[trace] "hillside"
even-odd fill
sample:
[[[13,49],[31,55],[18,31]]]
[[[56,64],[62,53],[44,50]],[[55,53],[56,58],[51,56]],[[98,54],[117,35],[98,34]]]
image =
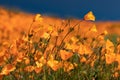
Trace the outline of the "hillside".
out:
[[[0,36],[1,34],[0,38],[0,42],[9,41],[10,41],[10,42],[15,40],[24,35],[25,34],[27,34],[30,26],[32,22],[35,15],[35,14],[26,13],[17,11],[13,11],[1,8],[0,9]],[[108,21],[104,22],[106,21],[102,22],[103,21],[99,22],[95,22],[95,23],[97,26],[98,32],[101,33],[105,31],[103,30],[107,30],[109,34],[110,33],[118,33],[116,34],[120,35],[120,22],[112,22]],[[46,27],[50,25],[60,26],[60,25],[64,23],[67,19],[65,20],[66,19],[62,19],[55,17],[46,16],[42,15],[43,21],[41,24],[37,23],[37,22],[33,24],[34,28],[36,28],[42,24],[42,26],[46,26]],[[94,25],[94,22],[86,21],[83,20],[83,21],[75,19],[71,19],[71,25],[73,25],[80,22],[80,26],[81,32],[87,31],[90,27]]]

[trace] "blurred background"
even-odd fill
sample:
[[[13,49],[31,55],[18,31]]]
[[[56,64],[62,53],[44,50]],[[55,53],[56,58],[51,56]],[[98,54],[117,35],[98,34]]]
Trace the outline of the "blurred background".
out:
[[[96,17],[97,22],[98,21],[116,21],[120,20],[120,0],[0,0],[0,6],[3,6],[9,9],[19,10],[31,13],[42,13],[40,14],[55,16],[63,18],[72,17],[80,19],[88,12],[92,10]]]

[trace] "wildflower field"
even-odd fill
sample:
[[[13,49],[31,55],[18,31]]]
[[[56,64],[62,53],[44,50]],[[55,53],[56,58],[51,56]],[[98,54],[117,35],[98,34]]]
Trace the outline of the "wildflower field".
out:
[[[95,17],[92,11],[86,13],[82,20],[72,19],[63,19],[52,17],[43,16],[40,14],[30,14],[14,11],[5,10],[1,8],[0,9],[0,80],[120,80],[120,31],[120,26],[119,22],[95,22]]]

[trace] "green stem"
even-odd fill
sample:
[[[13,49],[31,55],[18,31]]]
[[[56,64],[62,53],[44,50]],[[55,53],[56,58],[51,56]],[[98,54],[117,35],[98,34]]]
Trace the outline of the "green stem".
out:
[[[44,73],[43,80],[47,80],[46,77],[46,68],[45,65],[43,71],[44,69]]]

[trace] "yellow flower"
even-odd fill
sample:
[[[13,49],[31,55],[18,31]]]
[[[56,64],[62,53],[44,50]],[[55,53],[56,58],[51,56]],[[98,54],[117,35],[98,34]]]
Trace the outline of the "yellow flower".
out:
[[[43,55],[39,60],[39,62],[43,63],[41,64],[46,64],[46,59]]]
[[[35,64],[36,62],[36,67],[35,65],[34,70],[36,73],[40,73],[42,69],[43,65],[41,62],[36,61]]]
[[[69,72],[70,70],[74,69],[74,67],[72,63],[68,62],[64,62],[64,70],[65,72]]]
[[[50,34],[45,32],[42,36],[42,38],[49,38],[50,36]]]
[[[64,50],[60,50],[60,56],[62,60],[66,60],[70,58],[71,56],[72,58],[73,53],[72,52],[68,52]]]
[[[79,46],[73,43],[71,44],[67,42],[65,44],[65,48],[73,51],[73,52],[77,52],[79,50]]]
[[[2,69],[2,70],[0,74],[3,75],[7,75],[11,72],[15,70],[17,68],[15,66],[11,64],[9,64],[5,65]]]
[[[80,62],[86,62],[86,58],[83,56],[80,60]]]
[[[78,53],[81,55],[85,55],[83,54],[89,55],[93,52],[92,51],[88,46],[81,44],[80,44]]]
[[[95,17],[92,12],[91,10],[90,12],[89,12],[84,16],[84,20],[88,20],[95,21]]]
[[[25,59],[25,63],[26,65],[30,63],[30,59],[28,58],[23,58]]]
[[[28,72],[32,72],[35,68],[34,66],[28,66],[23,69]]]
[[[73,44],[77,42],[79,40],[75,37],[72,37],[71,40],[73,43]]]
[[[91,29],[90,27],[90,31],[95,32],[97,32],[96,25],[93,25]]]
[[[53,69],[51,70],[57,71],[61,66],[62,68],[62,63],[56,60],[55,60],[53,55],[49,55],[49,61],[48,59],[47,65],[51,67]]]
[[[74,52],[78,52],[79,50],[79,46],[75,44],[70,45],[72,46],[72,51]]]
[[[55,71],[56,71],[61,67],[61,63],[56,60],[48,60],[47,65],[48,63],[48,67],[49,66]]]
[[[36,62],[37,67],[42,67],[43,65],[43,64],[37,61]]]
[[[42,52],[38,51],[36,51],[36,54],[34,56],[34,60],[36,61],[40,59],[42,55]]]
[[[53,26],[48,26],[47,28],[47,32],[51,33],[54,29],[53,30]]]
[[[40,14],[36,14],[35,19],[34,17],[33,22],[36,21],[42,22],[43,18],[42,19]]]
[[[42,70],[42,68],[40,67],[35,67],[34,71],[37,73],[40,73]]]
[[[106,36],[108,34],[107,30],[105,30],[104,33]]]
[[[22,62],[22,60],[23,60],[25,55],[23,54],[25,53],[19,53],[19,55],[17,57],[16,61],[18,62]]]
[[[115,61],[115,57],[116,57],[115,53],[108,53],[110,54],[105,54],[106,62],[106,64],[110,64],[114,62]]]
[[[71,44],[66,42],[65,44],[65,48],[68,49],[70,49],[71,51],[72,47]]]

